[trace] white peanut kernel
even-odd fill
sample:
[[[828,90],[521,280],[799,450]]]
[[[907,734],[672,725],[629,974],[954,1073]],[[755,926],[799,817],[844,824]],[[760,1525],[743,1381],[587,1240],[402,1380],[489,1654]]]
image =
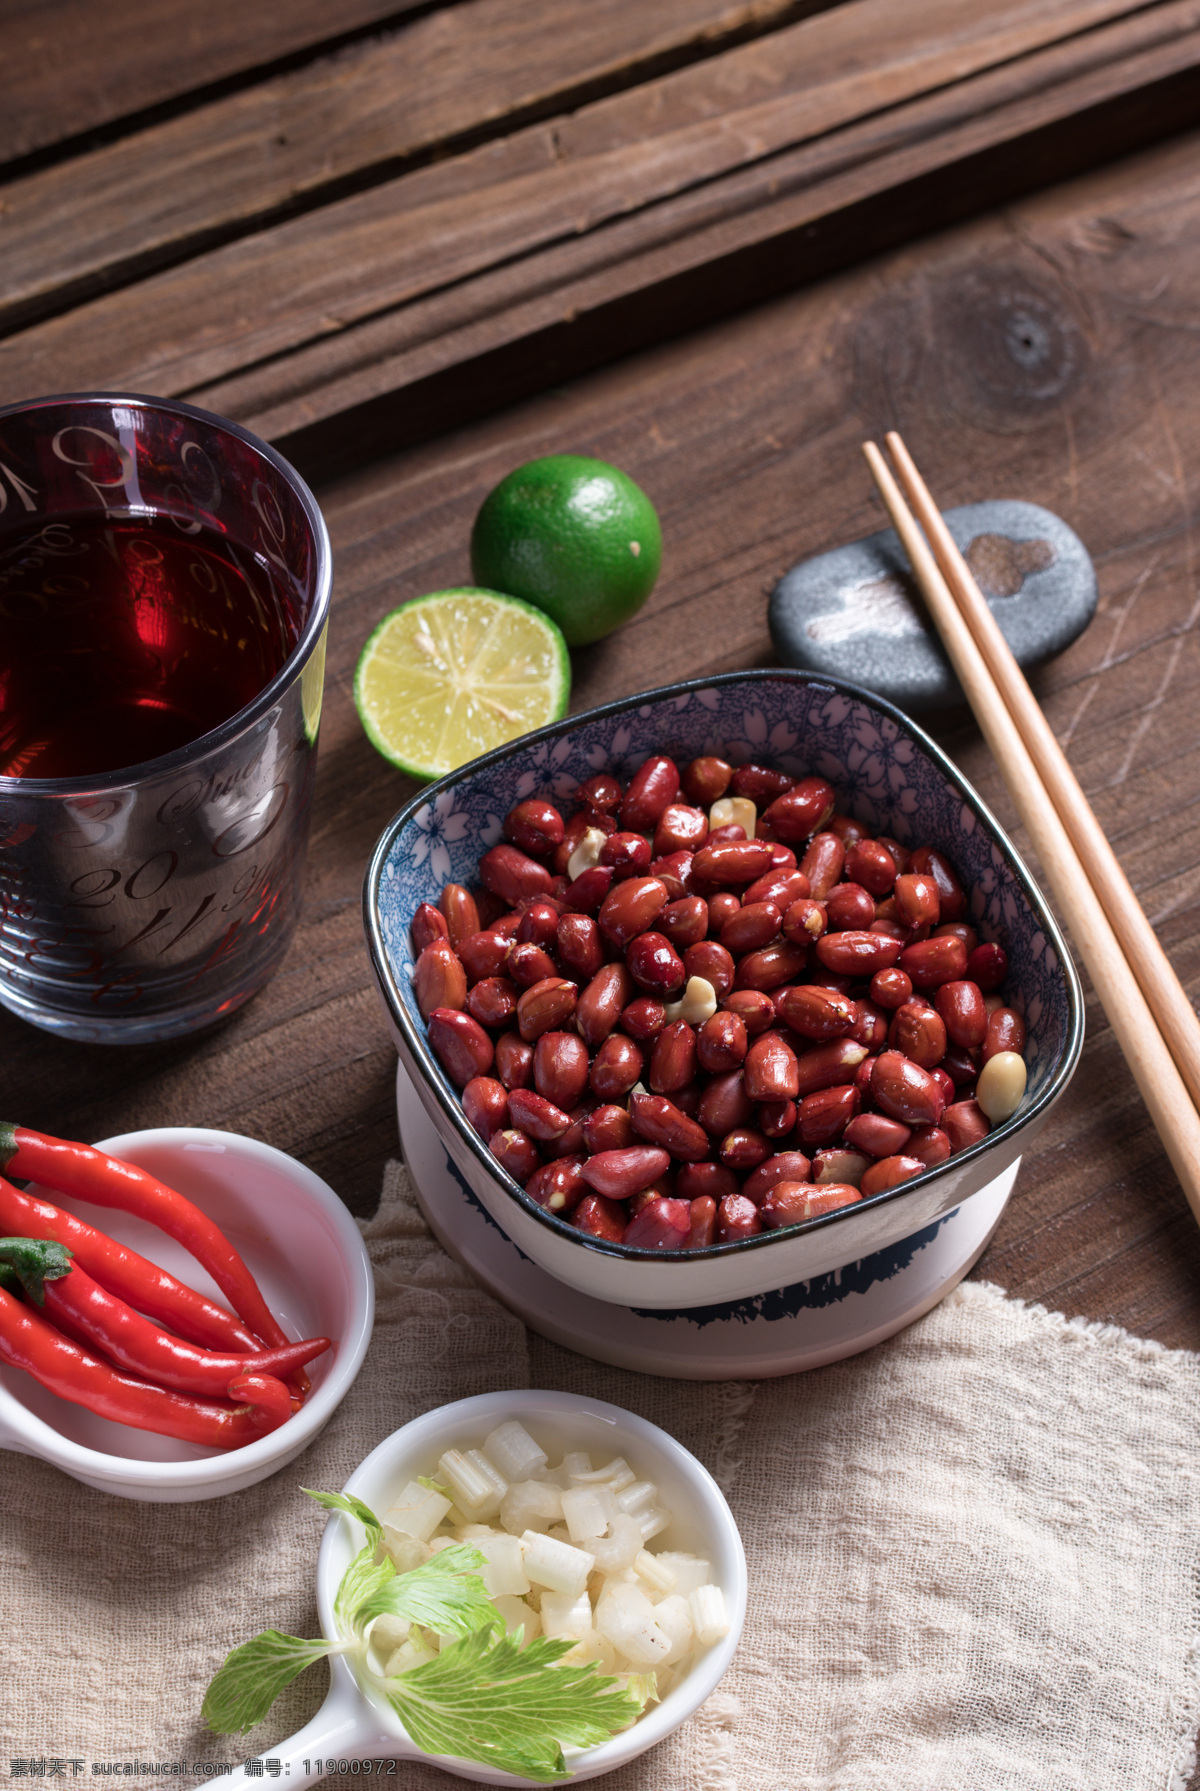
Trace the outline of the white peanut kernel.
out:
[[[757,809],[753,801],[744,797],[721,797],[710,806],[709,823],[711,831],[729,825],[741,826],[748,840],[754,839],[757,820]]]
[[[606,837],[603,831],[597,828],[587,828],[567,861],[567,876],[572,883],[586,870],[596,865]]]
[[[679,1000],[665,1006],[666,1023],[670,1024],[682,1020],[693,1026],[702,1024],[717,1011],[717,996],[712,984],[700,976],[691,976],[688,981],[684,994]]]
[[[981,1071],[977,1082],[975,1098],[990,1121],[998,1123],[1010,1117],[1016,1110],[1025,1092],[1027,1072],[1023,1058],[1017,1052],[1003,1051],[990,1058]]]

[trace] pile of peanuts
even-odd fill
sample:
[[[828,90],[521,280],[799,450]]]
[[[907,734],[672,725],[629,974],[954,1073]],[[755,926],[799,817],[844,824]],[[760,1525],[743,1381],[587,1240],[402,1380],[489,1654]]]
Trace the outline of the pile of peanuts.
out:
[[[649,757],[625,787],[605,773],[583,782],[570,820],[545,799],[519,801],[506,818],[504,842],[482,856],[477,891],[451,883],[413,915],[414,990],[433,1051],[461,1095],[465,1115],[500,1164],[542,1206],[599,1240],[652,1250],[701,1249],[802,1222],[890,1188],[975,1143],[1016,1110],[1025,1090],[1024,1019],[999,994],[1007,973],[1006,953],[965,923],[966,896],[949,861],[933,848],[911,850],[835,811],[835,790],[823,779],[702,756],[680,769],[668,756]]]

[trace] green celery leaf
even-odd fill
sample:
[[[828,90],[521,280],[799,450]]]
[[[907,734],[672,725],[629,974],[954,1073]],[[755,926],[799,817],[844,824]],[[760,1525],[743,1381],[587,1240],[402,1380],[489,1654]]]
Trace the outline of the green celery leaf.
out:
[[[71,1272],[73,1251],[54,1241],[20,1237],[0,1238],[0,1262],[15,1273],[26,1296],[37,1306],[44,1306],[44,1281],[57,1279]]]
[[[444,1497],[452,1498],[449,1488],[436,1480],[424,1475],[417,1475],[416,1480],[417,1484]]]
[[[387,1582],[353,1613],[357,1623],[364,1624],[375,1616],[386,1614],[409,1620],[444,1635],[465,1636],[477,1630],[504,1632],[504,1620],[491,1602],[479,1571],[487,1565],[483,1554],[466,1543],[441,1550],[420,1566],[402,1573]]]
[[[376,1555],[383,1538],[382,1525],[371,1509],[355,1496],[320,1492],[305,1488],[306,1493],[326,1509],[340,1511],[362,1523],[367,1533],[366,1545],[353,1559],[346,1570],[335,1598],[335,1617],[347,1637],[353,1632],[358,1610],[395,1575],[394,1563],[385,1555],[377,1562]]]
[[[214,1731],[222,1734],[246,1732],[262,1720],[281,1691],[303,1670],[331,1652],[330,1645],[322,1640],[304,1640],[270,1629],[232,1651],[211,1681],[202,1706],[202,1716]]]
[[[639,1700],[613,1688],[616,1681],[598,1676],[594,1662],[580,1668],[556,1665],[574,1644],[570,1640],[538,1637],[522,1651],[514,1637],[492,1638],[482,1629],[444,1648],[435,1659],[388,1683],[388,1697],[417,1746],[426,1752],[473,1760],[490,1767],[551,1784],[568,1776],[561,1745],[588,1746],[602,1742],[634,1720],[642,1707]]]

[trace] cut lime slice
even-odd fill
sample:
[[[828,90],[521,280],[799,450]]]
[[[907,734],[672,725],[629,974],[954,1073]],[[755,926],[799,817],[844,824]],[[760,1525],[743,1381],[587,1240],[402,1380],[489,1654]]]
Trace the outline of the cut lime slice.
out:
[[[355,674],[354,698],[361,721],[372,744],[396,767],[421,781],[437,778],[483,753],[564,716],[570,693],[570,660],[561,631],[544,613],[519,600],[476,587],[436,592],[395,609],[377,627],[362,651]]]

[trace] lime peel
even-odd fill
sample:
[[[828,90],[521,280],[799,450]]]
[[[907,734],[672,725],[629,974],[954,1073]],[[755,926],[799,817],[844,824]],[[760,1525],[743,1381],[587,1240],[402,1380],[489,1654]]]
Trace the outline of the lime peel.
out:
[[[354,699],[363,727],[375,748],[396,767],[422,782],[438,778],[482,754],[564,716],[568,707],[571,678],[569,654],[560,629],[542,611],[519,599],[479,587],[460,587],[413,599],[384,617],[366,642],[355,672]]]

